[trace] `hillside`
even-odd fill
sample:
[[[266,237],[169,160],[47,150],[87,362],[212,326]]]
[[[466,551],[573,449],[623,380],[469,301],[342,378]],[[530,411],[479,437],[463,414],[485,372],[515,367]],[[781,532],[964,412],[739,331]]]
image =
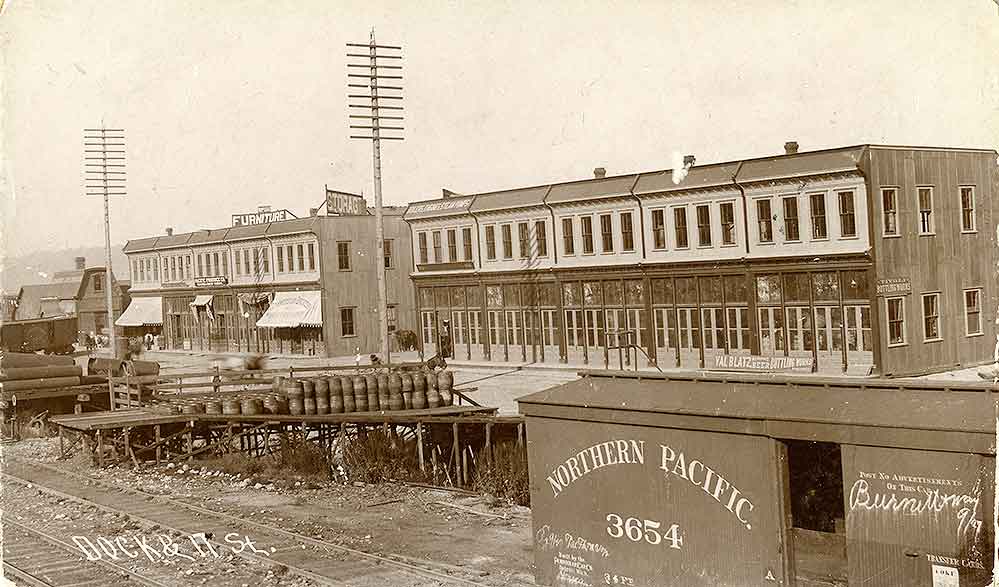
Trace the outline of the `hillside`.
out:
[[[103,266],[105,262],[105,251],[103,247],[79,247],[69,249],[36,251],[24,256],[4,259],[4,266],[0,268],[0,289],[8,293],[16,293],[20,286],[30,284],[47,283],[55,272],[74,269],[74,258],[80,256],[85,257],[87,266]],[[112,245],[112,262],[115,275],[120,279],[128,279],[127,259],[122,252],[123,245]]]

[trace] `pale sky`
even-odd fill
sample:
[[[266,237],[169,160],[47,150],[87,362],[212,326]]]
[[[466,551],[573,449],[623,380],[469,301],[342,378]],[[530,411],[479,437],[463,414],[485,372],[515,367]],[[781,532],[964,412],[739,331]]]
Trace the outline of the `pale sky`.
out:
[[[304,215],[324,199],[323,185],[372,196],[371,144],[347,138],[345,42],[366,42],[372,26],[380,42],[404,46],[405,141],[383,147],[383,187],[387,205],[440,196],[442,187],[465,193],[590,177],[595,166],[606,167],[609,175],[669,168],[674,153],[692,153],[702,163],[781,153],[785,140],[797,140],[803,150],[869,143],[996,148],[999,144],[999,16],[993,0],[787,2],[782,0],[642,2],[513,2],[155,1],[7,0],[0,21],[4,65],[2,123],[5,178],[0,174],[3,248],[9,258],[34,250],[103,244],[102,200],[83,196],[82,129],[102,124],[127,129],[128,195],[112,201],[112,243],[158,234],[168,225],[180,232],[229,225],[231,213],[250,212],[263,203]]]

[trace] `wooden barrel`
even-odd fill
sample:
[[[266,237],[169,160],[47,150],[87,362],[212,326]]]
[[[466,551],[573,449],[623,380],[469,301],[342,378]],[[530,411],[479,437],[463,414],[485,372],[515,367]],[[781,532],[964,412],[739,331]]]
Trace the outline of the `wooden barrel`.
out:
[[[310,379],[306,379],[301,382],[303,390],[303,394],[305,398],[315,398],[315,392],[314,381]]]
[[[202,402],[192,401],[194,402],[185,403],[181,408],[181,414],[201,414],[205,413],[205,404]]]
[[[320,377],[315,380],[315,394],[316,414],[328,414],[330,410],[330,400],[329,383],[325,377]]]
[[[373,374],[369,374],[364,377],[366,386],[368,406],[369,411],[376,411],[380,409],[380,406],[378,390],[378,383],[377,376]]]
[[[222,401],[222,411],[223,415],[241,415],[241,407],[239,399],[227,399]]]
[[[426,409],[428,405],[426,389],[426,381],[423,373],[415,373],[413,376],[413,385],[414,389],[412,395],[412,405],[413,409]]]
[[[283,389],[284,383],[286,379],[284,376],[274,376],[273,381],[272,390],[276,393],[280,393]]]
[[[430,372],[425,374],[426,387],[428,394],[432,388],[435,392],[438,390],[437,377],[436,373]]]
[[[378,389],[379,409],[384,411],[390,409],[389,404],[389,396],[388,373],[381,373],[376,376]]]
[[[436,408],[441,407],[442,403],[442,399],[440,394],[436,388],[428,385],[427,392],[427,406],[430,408]]]
[[[340,382],[344,397],[346,403],[346,399],[349,395],[352,401],[355,394],[351,377],[341,376],[337,378]]]
[[[355,397],[353,393],[348,393],[345,391],[342,396],[343,410],[344,413],[351,413],[357,411],[357,409],[355,401]]]
[[[454,404],[452,389],[453,389],[453,376],[451,372],[445,370],[440,372],[437,377],[438,381],[438,389],[441,397],[442,405],[449,406]]]
[[[317,412],[317,405],[315,397],[304,397],[304,413],[307,415],[315,415]]]
[[[292,379],[286,379],[284,383],[282,391],[289,396],[297,394],[297,395],[301,395],[305,392],[301,381]]]
[[[328,396],[329,392],[329,385],[326,377],[318,377],[314,379],[314,385],[315,395],[317,398],[321,395],[325,395]]]
[[[243,398],[240,402],[240,406],[242,415],[252,416],[255,415],[261,415],[261,411],[260,400],[253,398]]]
[[[280,405],[277,396],[273,395],[269,395],[264,398],[262,404],[264,413],[272,415],[280,414]]]
[[[181,413],[181,406],[176,404],[169,404],[168,406],[168,410],[171,415],[176,415]]]
[[[287,397],[280,394],[277,398],[278,409],[277,414],[289,414],[289,401]]]
[[[343,392],[341,378],[336,376],[330,376],[326,378],[331,399],[332,404],[332,397],[334,393],[342,396]]]
[[[412,403],[413,397],[413,381],[412,376],[408,373],[403,373],[400,375],[401,383],[401,392],[404,402],[404,409],[412,409],[413,407]]]
[[[222,415],[222,401],[216,400],[210,400],[205,402],[205,413],[211,415]]]
[[[369,410],[368,399],[365,380],[363,376],[357,375],[352,377],[354,393],[355,407],[355,411],[360,412],[365,412]]]

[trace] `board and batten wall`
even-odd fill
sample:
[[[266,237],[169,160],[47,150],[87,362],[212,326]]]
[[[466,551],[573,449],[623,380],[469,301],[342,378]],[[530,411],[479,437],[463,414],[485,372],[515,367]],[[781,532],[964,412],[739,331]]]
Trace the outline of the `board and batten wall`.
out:
[[[368,354],[380,354],[380,343],[378,338],[376,257],[375,216],[324,217],[320,230],[320,252],[322,267],[323,332],[328,356],[353,355],[358,347],[366,364]],[[416,331],[418,326],[414,306],[415,296],[410,274],[413,270],[410,229],[401,216],[385,214],[384,219],[384,239],[392,241],[393,266],[385,271],[387,302],[397,307],[397,329]],[[354,308],[355,336],[344,338],[342,334],[340,308]],[[337,242],[350,242],[350,271],[339,271]]]
[[[999,168],[995,151],[903,148],[882,148],[871,146],[861,163],[868,181],[869,208],[871,212],[870,232],[876,279],[909,279],[912,292],[905,296],[905,345],[891,345],[889,339],[886,298],[873,292],[872,304],[881,334],[876,350],[880,355],[881,372],[885,375],[916,374],[976,365],[992,360],[996,329],[997,286],[996,262],[999,258],[996,237],[997,204],[995,199],[999,194]],[[925,343],[923,333],[922,294],[940,292],[940,340]],[[964,289],[981,287],[982,335],[967,336],[965,330]],[[933,187],[934,235],[920,235],[917,187]],[[897,187],[898,236],[884,236],[882,188]],[[976,232],[962,232],[960,186],[973,186],[975,191]]]

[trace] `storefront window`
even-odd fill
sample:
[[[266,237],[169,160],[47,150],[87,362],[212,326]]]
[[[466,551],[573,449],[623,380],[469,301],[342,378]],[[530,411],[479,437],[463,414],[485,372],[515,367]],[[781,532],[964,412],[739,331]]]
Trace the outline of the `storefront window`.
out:
[[[870,287],[867,271],[842,271],[843,298],[849,300],[864,300],[866,301],[870,299]]]
[[[557,289],[555,283],[539,283],[541,284],[536,284],[538,304],[543,307],[553,307],[557,306]]]
[[[520,305],[519,287],[515,284],[507,284],[503,286],[504,293],[503,291],[504,307],[516,307]]]
[[[699,279],[700,287],[701,302],[707,304],[722,302],[722,277],[702,277]]]
[[[600,282],[583,282],[583,300],[585,305],[590,307],[603,305],[603,299],[601,286]]]
[[[623,298],[622,285],[620,281],[608,281],[603,283],[604,287],[606,305],[619,306],[623,304]]]
[[[764,304],[781,304],[781,284],[779,275],[761,275],[756,277],[757,285],[757,295],[759,303]]]
[[[733,304],[748,303],[748,298],[746,288],[746,278],[741,275],[730,275],[724,277],[725,298],[726,304]]]
[[[625,294],[626,304],[630,306],[645,306],[645,290],[643,281],[639,280],[627,280],[625,283]]]
[[[697,285],[696,278],[690,277],[676,279],[676,295],[678,304],[686,304],[697,305]]]
[[[465,304],[465,286],[459,286],[451,288],[451,306],[455,308],[464,308]]]
[[[445,287],[435,288],[436,303],[438,308],[445,308],[450,306],[450,302],[449,289]]]
[[[490,307],[503,307],[503,293],[501,285],[486,285],[486,291],[487,305]]]
[[[813,274],[814,298],[815,302],[824,301],[829,301],[838,302],[840,295],[839,279],[836,272],[825,272],[823,273],[817,273]]]
[[[666,278],[664,279],[656,279],[652,281],[653,295],[653,304],[673,305],[674,301],[673,283],[671,278]]]
[[[567,307],[577,307],[581,305],[582,299],[581,288],[580,283],[576,282],[564,283],[562,287],[563,291],[563,304]]]
[[[468,308],[480,308],[482,305],[482,290],[478,285],[468,286],[466,292]]]
[[[433,308],[434,305],[433,300],[433,288],[419,288],[419,294],[420,304],[421,308]]]
[[[785,302],[791,303],[794,302],[809,302],[809,274],[805,273],[792,273],[790,274],[784,274],[784,286]]]

